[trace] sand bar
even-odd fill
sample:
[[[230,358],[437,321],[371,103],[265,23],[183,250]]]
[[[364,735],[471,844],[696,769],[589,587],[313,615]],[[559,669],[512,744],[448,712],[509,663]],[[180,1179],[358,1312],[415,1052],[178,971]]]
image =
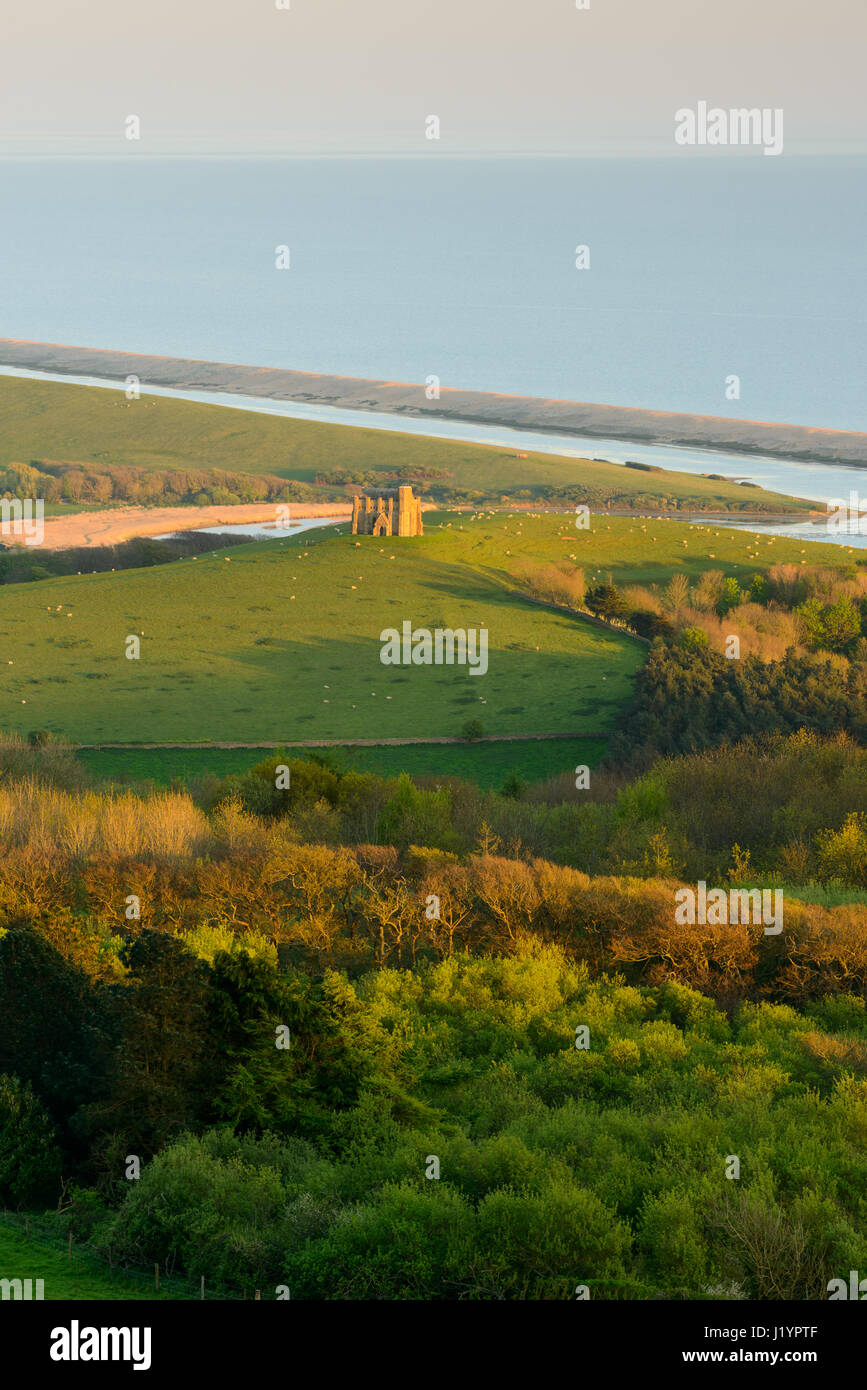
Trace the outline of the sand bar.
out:
[[[44,518],[44,546],[51,549],[115,545],[134,537],[149,536],[214,526],[244,523],[275,523],[278,519],[278,503],[260,503],[160,508],[134,507],[76,513]],[[290,522],[315,517],[334,517],[335,521],[351,519],[352,505],[339,503],[308,504],[290,504]],[[290,537],[295,533],[290,529],[285,534]]]
[[[182,390],[215,391],[343,408],[545,431],[784,458],[798,461],[867,466],[867,433],[686,414],[446,388],[442,387],[438,399],[428,400],[424,384],[369,380],[273,368],[265,368],[0,338],[0,365],[77,376],[88,376],[123,382],[128,375],[138,376],[144,390],[149,385]]]

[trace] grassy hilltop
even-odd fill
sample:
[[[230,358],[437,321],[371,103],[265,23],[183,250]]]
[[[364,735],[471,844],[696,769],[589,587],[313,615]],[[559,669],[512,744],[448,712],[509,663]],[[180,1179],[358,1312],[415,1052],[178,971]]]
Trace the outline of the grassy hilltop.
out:
[[[337,536],[322,543],[257,543],[161,568],[45,581],[4,592],[5,628],[14,665],[3,665],[3,725],[21,730],[40,726],[81,741],[197,741],[459,735],[468,718],[481,717],[487,732],[599,732],[610,728],[646,650],[635,640],[513,598],[496,578],[469,564],[448,558],[448,544],[431,540],[380,547]],[[489,674],[473,678],[465,667],[385,668],[380,661],[379,632],[406,619],[426,627],[487,627],[490,633]],[[125,641],[128,634],[141,635],[141,660],[126,660]]]
[[[709,567],[742,576],[782,561],[840,560],[840,549],[665,521],[597,517],[589,531],[576,531],[569,517],[431,515],[425,537],[402,541],[356,540],[339,525],[309,537],[246,545],[157,568],[77,576],[3,588],[4,650],[0,663],[0,725],[12,731],[44,728],[82,742],[195,742],[459,736],[467,720],[479,718],[487,734],[604,733],[612,729],[648,649],[634,638],[538,605],[519,595],[527,562],[580,564],[590,582],[612,575],[616,582],[662,582],[681,570],[693,578]],[[380,661],[380,631],[408,620],[423,627],[488,627],[489,673],[471,677],[466,667],[384,667]],[[126,660],[124,643],[131,633],[141,637],[141,660]]]

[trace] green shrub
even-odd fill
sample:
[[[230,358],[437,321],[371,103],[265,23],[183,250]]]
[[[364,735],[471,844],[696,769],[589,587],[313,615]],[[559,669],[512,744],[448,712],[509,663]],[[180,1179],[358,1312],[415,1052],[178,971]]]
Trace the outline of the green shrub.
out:
[[[62,1160],[54,1128],[46,1112],[29,1085],[8,1074],[0,1074],[0,1202],[11,1207],[40,1204],[51,1200],[58,1192]]]

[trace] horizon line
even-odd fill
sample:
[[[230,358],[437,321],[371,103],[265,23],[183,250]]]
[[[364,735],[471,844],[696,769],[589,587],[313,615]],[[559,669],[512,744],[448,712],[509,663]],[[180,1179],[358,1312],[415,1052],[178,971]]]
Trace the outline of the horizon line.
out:
[[[762,154],[762,147],[735,147],[670,149],[661,147],[650,149],[627,148],[605,149],[494,149],[476,148],[437,150],[407,148],[403,149],[266,149],[259,147],[224,149],[156,148],[145,151],[119,147],[115,149],[4,149],[0,145],[0,161],[20,162],[80,160],[98,162],[173,160],[239,160],[262,161],[299,160],[423,160],[436,161],[459,160],[673,160],[710,163],[754,159]],[[797,144],[787,147],[781,158],[815,159],[860,158],[867,156],[867,141],[854,143],[849,147]]]

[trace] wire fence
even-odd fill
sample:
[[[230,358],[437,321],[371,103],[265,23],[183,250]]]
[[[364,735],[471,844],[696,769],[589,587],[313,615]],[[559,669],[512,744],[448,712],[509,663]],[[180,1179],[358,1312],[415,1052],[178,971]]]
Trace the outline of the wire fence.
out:
[[[203,1278],[196,1282],[162,1269],[157,1265],[147,1267],[113,1260],[110,1254],[94,1247],[92,1243],[61,1232],[53,1220],[4,1210],[0,1218],[0,1225],[21,1233],[31,1244],[84,1265],[94,1274],[103,1279],[109,1278],[125,1289],[128,1296],[137,1292],[139,1297],[181,1300],[236,1301],[274,1297],[273,1289],[228,1290]],[[581,1297],[578,1289],[588,1288],[591,1298],[604,1297],[628,1301],[686,1299],[690,1301],[714,1301],[719,1298],[743,1297],[737,1290],[696,1288],[663,1291],[638,1279],[606,1280],[588,1278],[584,1283],[576,1286],[575,1295]],[[7,1272],[0,1270],[0,1278]]]
[[[147,1267],[127,1262],[117,1263],[111,1255],[70,1232],[63,1234],[52,1220],[5,1210],[0,1217],[0,1226],[21,1233],[28,1242],[57,1256],[64,1256],[102,1279],[109,1279],[125,1289],[126,1294],[151,1299],[222,1301],[241,1301],[273,1296],[273,1290],[254,1289],[233,1292],[216,1284],[210,1284],[203,1275],[197,1282],[167,1271],[157,1264]]]

